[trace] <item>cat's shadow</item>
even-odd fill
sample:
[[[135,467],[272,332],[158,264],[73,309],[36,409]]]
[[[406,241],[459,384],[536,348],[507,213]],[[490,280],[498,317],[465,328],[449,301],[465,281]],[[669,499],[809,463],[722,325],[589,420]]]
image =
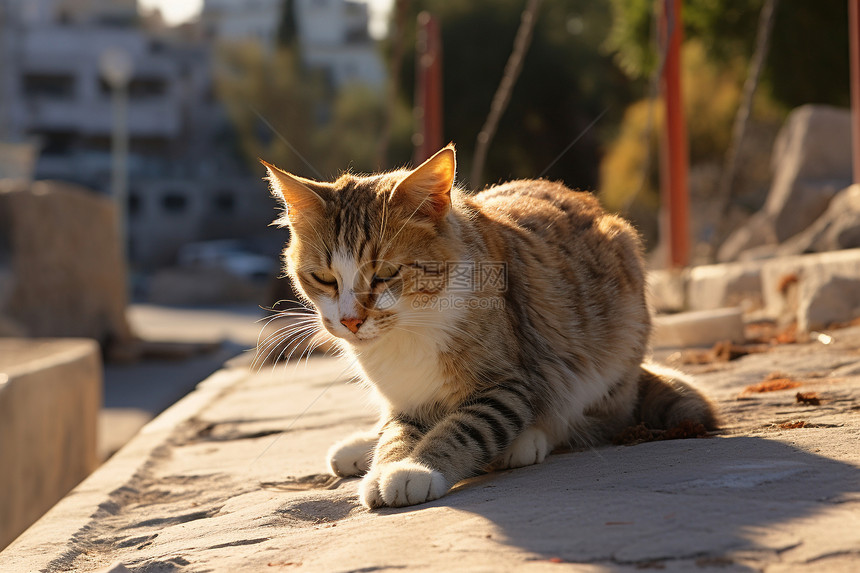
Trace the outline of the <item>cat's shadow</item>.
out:
[[[449,507],[483,516],[498,528],[491,537],[553,561],[661,568],[667,562],[690,559],[698,566],[731,566],[735,570],[750,570],[732,558],[740,552],[780,553],[798,543],[797,537],[788,533],[792,520],[814,518],[844,502],[860,500],[860,470],[851,465],[795,449],[779,442],[755,437],[727,437],[707,439],[667,441],[550,456],[543,464],[481,476],[460,484],[449,495],[428,505]]]

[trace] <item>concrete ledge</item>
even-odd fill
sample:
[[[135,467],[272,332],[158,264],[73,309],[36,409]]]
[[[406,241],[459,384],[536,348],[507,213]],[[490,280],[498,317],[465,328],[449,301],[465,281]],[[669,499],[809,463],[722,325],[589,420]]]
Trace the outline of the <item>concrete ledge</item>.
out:
[[[769,259],[692,267],[681,272],[662,270],[649,272],[650,305],[657,311],[702,311],[738,306],[746,312],[760,310],[768,317],[786,322],[797,321],[800,331],[826,327],[834,323],[845,323],[860,316],[860,249],[848,249],[839,251],[780,257]]]
[[[56,570],[52,563],[66,552],[71,537],[90,523],[95,512],[109,503],[111,495],[127,486],[161,448],[165,447],[178,425],[189,420],[221,393],[223,389],[237,383],[249,373],[245,368],[219,371],[200,383],[196,390],[166,410],[158,417],[142,428],[140,432],[117,453],[82,482],[0,553],[0,571],[31,571]]]
[[[100,353],[95,341],[80,339],[47,340],[19,339],[0,339],[0,517],[0,549],[8,544],[96,468],[98,461],[96,450],[97,419],[102,397],[102,375]]]
[[[673,315],[656,317],[654,321],[654,331],[652,335],[652,347],[657,348],[711,346],[715,343],[728,340],[735,343],[744,342],[744,328],[741,308],[727,308],[722,309],[688,312]]]
[[[836,331],[830,344],[814,342],[781,346],[728,363],[696,365],[699,385],[720,405],[725,431],[714,439],[674,440],[551,455],[544,464],[482,476],[463,482],[444,498],[418,507],[369,511],[358,504],[358,480],[323,477],[325,452],[331,443],[374,423],[362,389],[348,381],[350,364],[322,357],[253,372],[239,366],[219,372],[162,415],[0,554],[0,571],[96,571],[118,562],[116,571],[388,571],[555,571],[724,570],[856,570],[860,540],[858,480],[860,453],[854,446],[860,423],[852,407],[860,401],[860,328]],[[776,370],[801,384],[793,389],[749,395],[742,392]],[[795,392],[818,392],[820,407],[796,402]]]

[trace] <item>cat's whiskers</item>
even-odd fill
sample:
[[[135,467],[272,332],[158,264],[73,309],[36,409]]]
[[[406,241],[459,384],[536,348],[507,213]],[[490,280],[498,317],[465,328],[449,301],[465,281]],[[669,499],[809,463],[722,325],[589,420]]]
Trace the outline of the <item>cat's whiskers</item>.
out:
[[[266,337],[262,343],[257,346],[257,355],[252,363],[251,368],[258,364],[258,359],[260,369],[264,363],[268,361],[274,351],[280,347],[282,342],[289,340],[284,351],[290,347],[295,341],[300,336],[307,332],[311,332],[315,331],[320,327],[313,321],[306,321],[301,324],[292,324],[286,327],[280,329]],[[262,355],[262,360],[259,359]]]
[[[317,314],[315,310],[302,307],[298,307],[284,310],[264,309],[265,310],[273,312],[274,314],[260,318],[256,322],[260,322],[283,316],[304,316]]]
[[[274,333],[268,333],[264,339],[263,336],[266,330],[274,321],[274,319],[267,322],[263,327],[258,335],[257,346],[259,346],[263,344],[272,337],[291,328],[308,324],[318,321],[315,316],[304,317],[293,319],[287,324],[278,328]]]
[[[270,307],[262,306],[258,307],[263,311],[278,313],[288,313],[296,311],[305,311],[313,313],[314,310],[301,301],[297,301],[288,299],[281,299],[273,303]],[[283,309],[277,309],[276,306],[282,303],[290,303],[297,306],[293,306]],[[281,278],[286,278],[282,276]]]
[[[312,324],[294,326],[289,329],[282,329],[271,335],[258,347],[259,351],[258,355],[268,351],[263,361],[268,359],[270,354],[276,349],[285,341],[290,341],[306,331],[315,329],[317,327]]]
[[[275,314],[267,317],[263,317],[254,322],[259,323],[265,321],[265,323],[261,328],[257,341],[257,346],[261,345],[261,338],[266,329],[273,321],[284,318],[300,318],[300,320],[305,320],[306,318],[316,316],[315,312],[307,308],[306,311],[293,310],[275,311],[272,309],[264,309],[265,310],[272,310]]]
[[[307,347],[304,353],[305,355],[305,367],[309,364],[310,357],[318,348],[327,342],[331,342],[324,336],[316,336]],[[298,364],[301,360],[301,355],[297,363]],[[329,351],[327,349],[324,355]]]
[[[289,354],[287,356],[285,362],[288,363],[292,357],[295,351],[299,349],[304,341],[313,336],[317,333],[318,329],[312,328],[305,332],[293,347]],[[298,362],[300,361],[302,353],[300,353]]]
[[[259,372],[262,368],[271,358],[274,353],[278,350],[278,356],[282,356],[292,345],[294,343],[291,339],[286,345],[281,345],[281,342],[285,339],[280,339],[275,341],[268,347],[266,349],[262,349],[252,365],[252,368],[256,367],[256,371]],[[272,361],[273,366],[278,362],[277,358]]]
[[[301,346],[301,344],[306,338],[314,333],[313,329],[294,335],[295,337],[282,348],[277,356],[282,360],[276,359],[272,360],[272,372],[274,373],[278,363],[283,361],[285,370],[292,354]],[[276,346],[270,351],[269,355],[280,347]]]

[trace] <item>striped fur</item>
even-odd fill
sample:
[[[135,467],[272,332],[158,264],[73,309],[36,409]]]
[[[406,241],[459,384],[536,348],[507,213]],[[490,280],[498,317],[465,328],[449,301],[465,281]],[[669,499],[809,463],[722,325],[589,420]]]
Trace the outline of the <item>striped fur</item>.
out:
[[[285,200],[286,210],[282,223],[290,226],[293,235],[285,254],[288,274],[303,297],[318,310],[320,324],[354,360],[378,400],[381,416],[379,427],[336,444],[329,452],[330,469],[337,475],[366,474],[360,487],[361,499],[368,507],[412,505],[440,497],[459,480],[490,468],[516,467],[540,462],[554,447],[599,445],[630,425],[643,420],[653,427],[666,427],[686,419],[713,428],[717,424],[711,404],[687,383],[643,365],[650,328],[639,237],[625,221],[603,211],[594,197],[545,180],[513,181],[470,196],[453,186],[455,169],[454,148],[447,147],[416,169],[363,177],[346,174],[331,184],[297,178],[268,165],[273,190]]]

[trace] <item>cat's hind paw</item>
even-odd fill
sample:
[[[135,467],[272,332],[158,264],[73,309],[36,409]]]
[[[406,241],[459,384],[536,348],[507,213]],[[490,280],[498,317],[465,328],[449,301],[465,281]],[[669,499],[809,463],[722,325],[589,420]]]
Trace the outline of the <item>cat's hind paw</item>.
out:
[[[384,464],[374,468],[362,481],[360,488],[360,502],[370,508],[383,506],[400,507],[418,504],[437,499],[445,494],[450,488],[447,479],[439,472],[421,464],[408,460]]]
[[[353,435],[333,445],[329,450],[327,456],[328,465],[332,474],[337,476],[346,477],[360,475],[366,473],[370,467],[372,461],[373,451],[378,440],[378,432],[362,432]]]
[[[505,453],[502,458],[501,468],[515,468],[542,463],[549,451],[549,443],[546,434],[541,430],[534,427],[529,427],[521,435],[516,438]]]

